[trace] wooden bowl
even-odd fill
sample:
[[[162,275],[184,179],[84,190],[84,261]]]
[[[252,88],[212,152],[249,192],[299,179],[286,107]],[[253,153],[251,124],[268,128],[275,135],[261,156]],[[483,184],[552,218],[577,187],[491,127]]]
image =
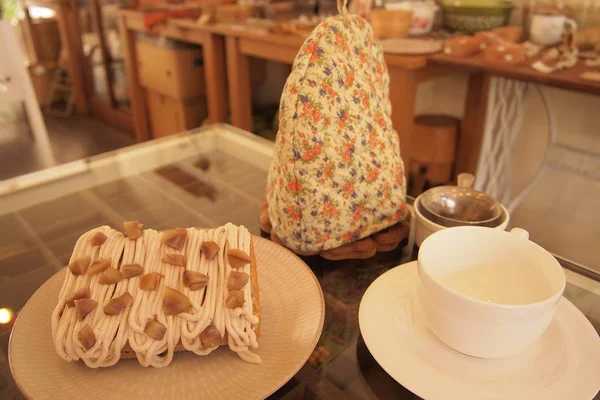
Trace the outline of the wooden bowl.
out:
[[[375,35],[380,38],[401,38],[407,36],[411,25],[413,10],[402,9],[392,10],[377,9],[370,12],[370,19]]]

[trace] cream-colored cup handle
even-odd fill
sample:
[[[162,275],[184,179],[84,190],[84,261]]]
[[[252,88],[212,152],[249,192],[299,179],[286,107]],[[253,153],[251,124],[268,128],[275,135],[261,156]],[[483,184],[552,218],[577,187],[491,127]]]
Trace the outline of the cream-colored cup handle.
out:
[[[510,230],[510,233],[518,235],[522,237],[527,240],[529,239],[529,232],[521,228],[514,228]]]
[[[577,23],[572,19],[566,19],[565,21],[565,25],[570,27],[572,33],[574,33],[576,30],[577,32],[578,27]]]

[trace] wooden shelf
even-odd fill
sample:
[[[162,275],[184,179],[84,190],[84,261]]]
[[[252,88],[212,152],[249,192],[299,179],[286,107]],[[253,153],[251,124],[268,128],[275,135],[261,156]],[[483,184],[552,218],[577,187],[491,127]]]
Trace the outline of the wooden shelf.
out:
[[[481,55],[477,55],[468,57],[458,57],[441,54],[442,53],[429,56],[430,61],[437,64],[459,67],[469,70],[481,70],[492,75],[504,77],[523,81],[532,82],[564,89],[593,94],[600,95],[600,82],[595,82],[579,78],[580,74],[586,71],[600,70],[585,66],[581,60],[574,68],[547,74],[538,72],[531,68],[531,64],[539,58],[534,58],[525,64],[512,66],[485,63]]]

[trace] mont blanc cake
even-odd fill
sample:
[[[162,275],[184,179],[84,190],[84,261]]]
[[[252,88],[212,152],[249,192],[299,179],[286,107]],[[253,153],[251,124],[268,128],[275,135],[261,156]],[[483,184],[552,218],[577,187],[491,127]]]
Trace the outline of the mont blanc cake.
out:
[[[220,228],[209,230],[179,228],[160,232],[149,229],[144,230],[138,221],[124,222],[125,234],[106,226],[94,229],[82,235],[76,243],[52,319],[52,332],[54,345],[59,356],[67,361],[81,360],[90,368],[113,366],[121,359],[136,358],[142,366],[165,367],[172,362],[175,351],[190,351],[197,355],[207,355],[222,345],[226,345],[244,361],[252,363],[261,363],[260,357],[250,349],[258,348],[260,310],[257,267],[251,235],[245,227],[228,224]]]

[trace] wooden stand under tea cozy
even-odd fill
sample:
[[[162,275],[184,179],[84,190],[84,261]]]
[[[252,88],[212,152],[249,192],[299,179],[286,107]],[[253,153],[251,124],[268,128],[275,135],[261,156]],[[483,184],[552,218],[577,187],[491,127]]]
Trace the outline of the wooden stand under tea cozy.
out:
[[[402,241],[409,237],[411,218],[409,213],[408,217],[400,223],[361,240],[344,245],[334,249],[317,252],[300,252],[296,251],[297,254],[305,256],[318,254],[325,259],[332,260],[365,259],[373,257],[378,252],[387,252],[395,250]],[[269,220],[268,205],[266,201],[260,203],[260,227],[262,231],[270,235],[270,239],[277,244],[284,245],[277,235],[272,231],[272,227]],[[409,247],[412,248],[412,244],[409,243]]]

